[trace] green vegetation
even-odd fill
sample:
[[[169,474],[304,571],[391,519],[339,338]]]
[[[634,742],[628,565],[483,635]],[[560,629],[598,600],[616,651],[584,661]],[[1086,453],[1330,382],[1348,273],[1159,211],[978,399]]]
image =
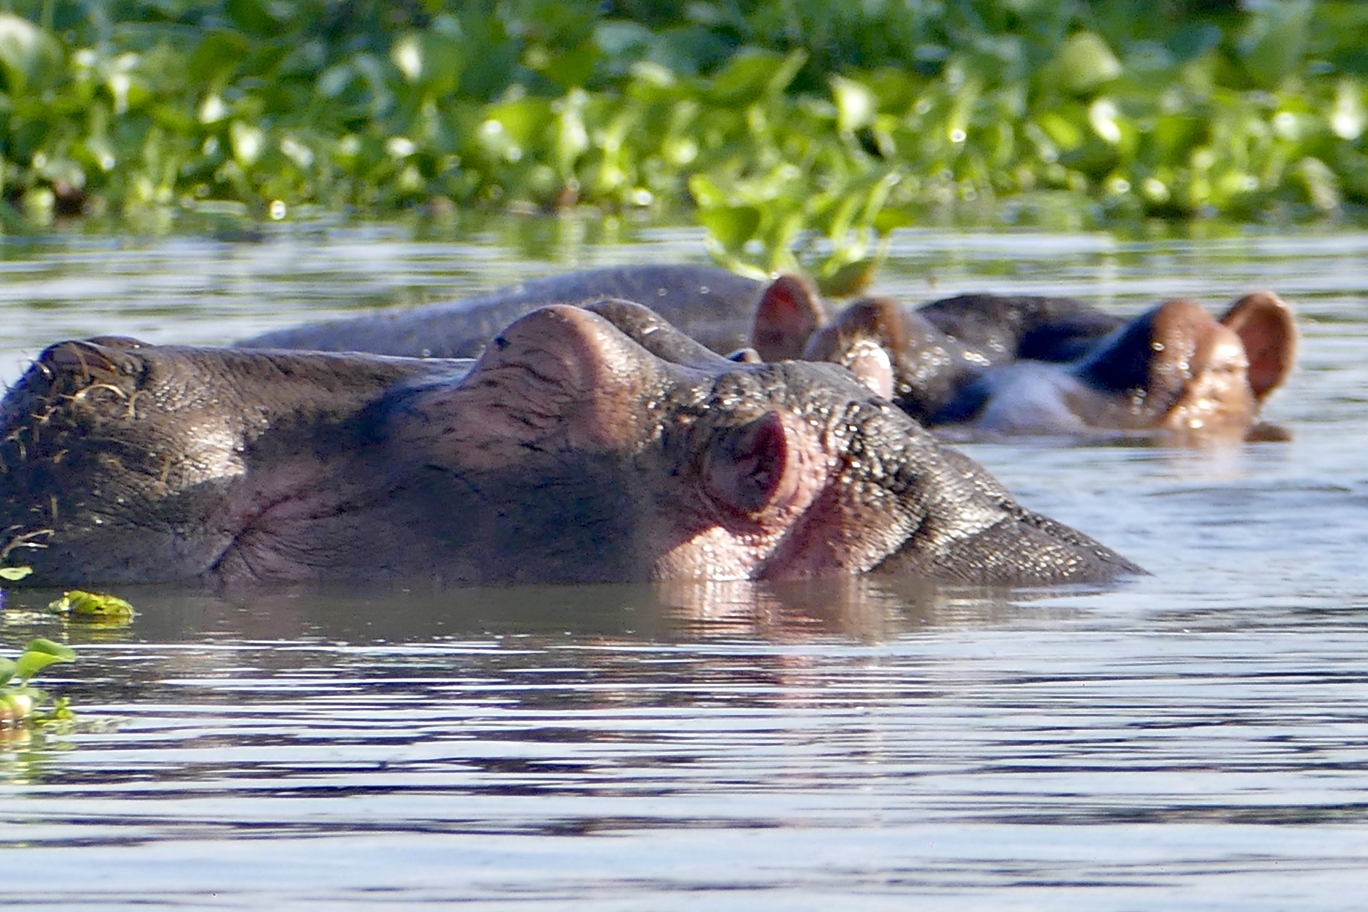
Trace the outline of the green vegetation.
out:
[[[44,668],[51,664],[75,661],[75,653],[70,648],[44,638],[37,638],[29,642],[20,656],[13,660],[0,657],[0,728],[10,727],[22,722],[43,723],[70,718],[70,712],[64,699],[55,700],[46,693],[31,686],[32,679]]]
[[[405,0],[9,0],[0,16],[0,179],[14,229],[66,213],[228,205],[250,218],[287,215],[309,205],[382,214],[407,206],[548,210],[575,205],[696,212],[723,257],[771,268],[800,256],[836,283],[856,281],[882,233],[946,206],[1001,213],[1002,201],[1063,194],[1102,221],[1160,217],[1299,218],[1356,211],[1368,197],[1368,6],[1349,0],[791,0]]]
[[[49,603],[48,610],[68,620],[81,621],[106,626],[126,626],[137,614],[129,602],[116,596],[77,590],[72,590],[63,593],[61,597]]]

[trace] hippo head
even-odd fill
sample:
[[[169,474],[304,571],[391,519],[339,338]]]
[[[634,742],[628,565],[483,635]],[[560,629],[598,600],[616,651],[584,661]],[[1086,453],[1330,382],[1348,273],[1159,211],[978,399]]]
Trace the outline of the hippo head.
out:
[[[37,582],[286,580],[426,577],[468,583],[696,578],[743,579],[819,577],[884,569],[930,578],[978,583],[1027,584],[1104,580],[1139,569],[1089,538],[1021,507],[977,465],[942,444],[835,364],[739,363],[713,355],[637,304],[609,300],[585,309],[559,305],[534,312],[503,330],[476,363],[295,352],[146,346],[123,338],[60,343],[47,349],[0,405],[0,562],[33,564]]]
[[[1261,404],[1291,373],[1297,335],[1290,308],[1274,294],[1266,291],[1243,296],[1218,320],[1190,299],[1171,300],[1127,322],[1072,299],[1029,296],[963,295],[911,309],[875,296],[854,302],[823,326],[789,316],[793,309],[759,307],[754,334],[770,337],[785,334],[787,350],[800,345],[804,359],[840,363],[925,425],[970,424],[987,430],[1013,432],[1079,431],[1089,429],[1157,430],[1185,433],[1241,433],[1255,421]],[[871,347],[887,354],[886,362],[870,357]]]
[[[1285,381],[1292,368],[1296,335],[1290,309],[1277,295],[1266,291],[1247,295],[1236,301],[1218,321],[1192,300],[1178,299],[1161,304],[1102,339],[1073,369],[1072,374],[1097,394],[1078,406],[1077,411],[1095,410],[1091,423],[1119,427],[1151,427],[1174,432],[1241,431],[1254,421],[1265,398]]]

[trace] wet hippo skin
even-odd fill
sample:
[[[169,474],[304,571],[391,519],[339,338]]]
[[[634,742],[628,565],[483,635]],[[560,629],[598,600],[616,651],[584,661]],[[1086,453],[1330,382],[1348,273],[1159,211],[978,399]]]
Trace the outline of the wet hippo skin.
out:
[[[1022,507],[977,464],[943,444],[836,364],[736,362],[717,356],[635,303],[609,300],[585,309],[562,305],[536,310],[495,335],[478,362],[267,350],[148,346],[122,337],[64,342],[49,347],[0,403],[0,562],[32,564],[36,584],[171,581],[241,586],[266,581],[426,578],[451,583],[571,582],[659,579],[784,579],[883,571],[954,582],[1034,585],[1108,580],[1140,569],[1087,536]]]
[[[1296,332],[1290,308],[1273,293],[1260,292],[1242,297],[1218,321],[1193,302],[1175,299],[1129,321],[1071,298],[966,294],[913,308],[879,296],[860,300],[833,314],[807,282],[788,275],[766,284],[702,265],[657,265],[598,269],[535,280],[475,299],[278,331],[246,341],[243,345],[438,357],[474,357],[504,324],[541,305],[617,297],[642,302],[718,354],[748,349],[765,362],[799,358],[843,364],[925,426],[964,425],[1005,433],[1075,433],[1089,429],[1240,433],[1253,423],[1264,400],[1286,380],[1294,361]]]

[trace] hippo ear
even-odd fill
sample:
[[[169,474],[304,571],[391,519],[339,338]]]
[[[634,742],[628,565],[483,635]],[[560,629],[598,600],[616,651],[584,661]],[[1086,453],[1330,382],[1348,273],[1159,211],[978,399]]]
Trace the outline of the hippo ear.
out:
[[[893,397],[894,377],[892,358],[907,348],[908,331],[902,312],[897,303],[885,297],[872,297],[855,302],[840,313],[831,324],[814,334],[803,354],[805,360],[829,362],[844,365],[877,394],[889,399]]]
[[[757,305],[751,336],[752,346],[766,363],[799,358],[810,336],[825,323],[826,318],[822,303],[815,290],[808,282],[796,276],[782,275],[768,286]]]
[[[846,354],[853,341],[871,340],[889,351],[899,351],[906,347],[907,332],[902,313],[897,303],[887,297],[872,297],[856,301],[840,312],[832,323],[813,336],[806,348],[803,356],[806,360],[829,361],[844,364]]]
[[[714,437],[704,455],[702,472],[707,491],[716,502],[735,513],[753,515],[786,498],[796,489],[799,470],[791,458],[790,434],[777,411],[771,411],[743,425],[724,429]]]
[[[1235,332],[1243,342],[1249,363],[1248,381],[1256,399],[1261,402],[1269,393],[1283,384],[1291,371],[1295,356],[1296,330],[1290,307],[1275,294],[1266,290],[1241,297],[1221,318],[1220,322]]]

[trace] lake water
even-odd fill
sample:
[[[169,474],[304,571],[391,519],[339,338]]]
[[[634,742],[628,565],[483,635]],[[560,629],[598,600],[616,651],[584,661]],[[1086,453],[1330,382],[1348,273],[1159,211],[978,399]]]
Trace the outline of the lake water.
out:
[[[1240,292],[1268,286],[1297,305],[1303,337],[1298,373],[1265,412],[1292,440],[1199,450],[1031,441],[978,442],[966,446],[1029,505],[1080,528],[1148,567],[1155,575],[1098,592],[937,592],[912,580],[873,578],[780,586],[735,584],[433,591],[289,590],[236,599],[153,590],[121,590],[142,612],[125,630],[71,629],[24,609],[50,594],[10,592],[0,642],[12,648],[39,634],[71,642],[80,660],[44,677],[80,711],[74,728],[0,741],[0,895],[13,907],[371,908],[432,903],[577,909],[1361,909],[1368,884],[1368,516],[1368,234],[1340,230],[1127,241],[1108,234],[923,231],[900,232],[880,287],[910,300],[975,289],[1079,295],[1128,313],[1168,296],[1194,296],[1216,310]],[[62,337],[117,333],[158,341],[219,343],[312,318],[465,295],[534,275],[604,263],[706,260],[698,232],[551,220],[514,223],[460,240],[405,228],[324,223],[272,229],[250,242],[67,235],[0,243],[0,379],[13,380],[43,345]]]

